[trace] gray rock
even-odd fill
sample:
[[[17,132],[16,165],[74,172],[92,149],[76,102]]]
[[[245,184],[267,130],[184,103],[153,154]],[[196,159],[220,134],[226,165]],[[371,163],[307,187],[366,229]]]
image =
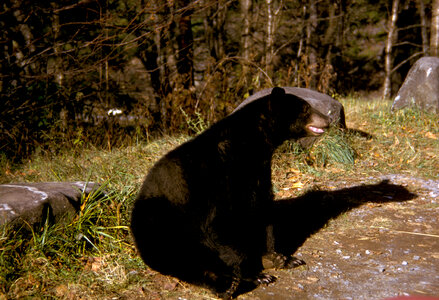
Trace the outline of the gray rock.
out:
[[[48,217],[50,222],[69,222],[79,209],[81,204],[81,197],[83,193],[87,195],[98,189],[99,185],[95,183],[78,181],[79,182],[54,182],[32,183],[22,183],[4,184],[0,185],[0,226],[6,223],[19,226],[26,223],[32,225],[44,222]]]
[[[392,112],[406,107],[412,107],[416,106],[424,110],[432,112],[439,113],[439,57],[423,57],[418,60],[411,68],[407,75],[394,100],[392,107]]]
[[[329,117],[331,126],[339,126],[342,128],[346,128],[344,109],[342,104],[338,101],[327,95],[310,89],[305,88],[291,87],[282,87],[287,94],[291,94],[301,98],[308,102],[312,107],[319,111],[323,114]],[[257,92],[243,101],[234,111],[238,110],[247,104],[255,100],[263,97],[271,93],[272,88],[268,88]],[[306,148],[312,145],[312,144],[318,137],[306,137],[299,140],[299,142],[302,146]]]

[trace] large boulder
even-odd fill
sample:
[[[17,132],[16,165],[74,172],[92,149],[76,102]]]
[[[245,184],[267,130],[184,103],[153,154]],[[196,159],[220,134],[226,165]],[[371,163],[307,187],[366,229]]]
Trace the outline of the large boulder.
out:
[[[67,222],[79,211],[81,203],[81,197],[98,190],[99,186],[97,183],[77,181],[79,182],[54,182],[32,183],[22,183],[4,184],[0,185],[0,225],[7,224],[20,226],[26,223],[32,225],[44,222],[48,218],[51,223],[64,221]]]
[[[413,107],[415,106],[427,111],[439,113],[439,57],[422,57],[412,67],[408,73],[394,100],[392,107],[392,112],[406,107]]]
[[[341,128],[346,128],[344,109],[342,104],[338,101],[327,95],[307,88],[289,87],[283,87],[283,88],[287,94],[291,94],[303,99],[308,102],[311,106],[323,114],[329,117],[331,126],[338,126]],[[247,104],[255,100],[271,94],[272,87],[257,92],[243,101],[234,111],[238,110]],[[318,137],[306,137],[298,140],[302,147],[309,148]]]

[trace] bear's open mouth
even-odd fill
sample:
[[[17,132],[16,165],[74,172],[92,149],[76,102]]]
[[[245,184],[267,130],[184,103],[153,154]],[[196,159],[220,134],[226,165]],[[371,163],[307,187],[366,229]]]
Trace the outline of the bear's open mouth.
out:
[[[325,130],[322,128],[317,127],[313,126],[308,126],[308,129],[313,133],[317,135],[319,135],[323,133],[324,133]]]

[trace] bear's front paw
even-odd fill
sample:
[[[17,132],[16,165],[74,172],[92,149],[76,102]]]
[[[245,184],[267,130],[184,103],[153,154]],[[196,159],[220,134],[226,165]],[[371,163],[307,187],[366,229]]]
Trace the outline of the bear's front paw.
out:
[[[285,262],[284,268],[286,269],[290,269],[295,268],[302,265],[304,265],[307,263],[304,260],[297,258],[293,256],[289,256]]]
[[[258,275],[255,281],[259,284],[263,284],[267,285],[276,281],[278,279],[274,276],[268,274],[262,273]]]
[[[291,269],[305,264],[305,262],[304,261],[293,256],[286,256],[282,254],[274,252],[273,252],[266,255],[262,258],[263,266],[266,269],[272,269],[270,268],[279,269]]]

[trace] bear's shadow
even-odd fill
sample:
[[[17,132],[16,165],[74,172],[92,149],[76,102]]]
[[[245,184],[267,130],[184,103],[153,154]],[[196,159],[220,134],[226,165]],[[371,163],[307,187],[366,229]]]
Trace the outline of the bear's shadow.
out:
[[[384,180],[379,183],[350,187],[332,191],[326,191],[320,190],[307,192],[303,195],[296,198],[286,199],[280,199],[275,202],[272,216],[273,220],[275,243],[275,247],[277,252],[287,255],[291,255],[313,234],[325,226],[329,220],[335,218],[341,214],[360,206],[368,202],[377,203],[400,202],[407,201],[416,197],[417,195],[412,193],[402,186],[393,184],[386,180]]]

